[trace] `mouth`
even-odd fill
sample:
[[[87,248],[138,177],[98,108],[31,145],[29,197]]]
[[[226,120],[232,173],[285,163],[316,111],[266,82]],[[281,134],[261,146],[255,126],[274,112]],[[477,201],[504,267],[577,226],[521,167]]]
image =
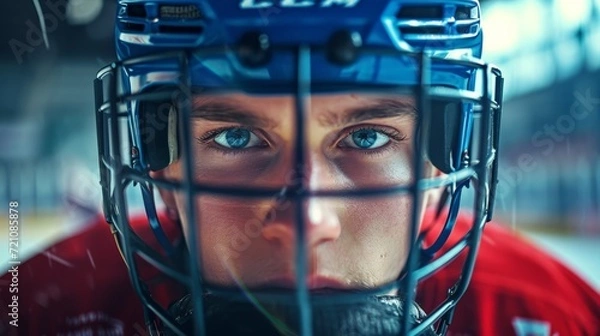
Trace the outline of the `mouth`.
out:
[[[349,290],[350,288],[340,280],[334,278],[322,276],[311,276],[306,281],[307,288],[312,292],[324,292],[345,290]],[[271,279],[260,285],[260,288],[265,289],[279,289],[288,290],[297,288],[296,279],[293,277],[280,277]]]

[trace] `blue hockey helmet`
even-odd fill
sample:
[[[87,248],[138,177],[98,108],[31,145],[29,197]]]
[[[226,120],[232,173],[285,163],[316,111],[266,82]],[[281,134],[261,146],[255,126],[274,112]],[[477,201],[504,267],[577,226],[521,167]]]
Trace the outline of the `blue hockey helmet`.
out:
[[[468,286],[483,225],[491,219],[497,178],[497,157],[503,81],[500,70],[482,61],[482,33],[479,1],[472,0],[287,0],[119,0],[115,36],[118,60],[99,71],[95,81],[99,160],[106,220],[110,223],[129,270],[133,285],[142,300],[150,332],[178,334],[339,334],[392,335],[445,334],[456,304]],[[301,177],[281,187],[198,182],[194,153],[191,121],[195,97],[241,93],[248,96],[291,96],[295,103],[295,145],[292,166],[300,170],[305,165],[307,101],[311,96],[354,93],[413,97],[416,109],[413,173],[411,183],[336,190],[311,190]],[[206,281],[197,229],[201,215],[194,200],[204,194],[247,199],[277,197],[301,206],[307,199],[321,197],[412,197],[412,211],[408,258],[396,280],[376,288],[315,294],[304,282],[308,263],[304,236],[305,220],[301,210],[295,216],[297,285],[293,290],[253,289],[240,282],[236,288],[223,288]],[[424,313],[413,303],[418,283],[452,261],[466,248],[463,272],[435,310]],[[152,190],[158,188],[184,194],[187,223],[179,223],[179,229],[188,233],[187,238],[174,242],[158,212]],[[420,194],[435,187],[445,191],[437,213],[445,222],[433,243],[425,247],[420,229]],[[472,228],[455,246],[444,246],[455,224],[463,192],[469,186],[475,193]],[[161,302],[139,265],[145,262],[182,288],[181,297],[168,304]],[[128,194],[138,192],[156,245],[141,237],[129,221]],[[183,161],[183,181],[153,177],[153,173]],[[427,161],[443,174],[432,177],[422,174]]]

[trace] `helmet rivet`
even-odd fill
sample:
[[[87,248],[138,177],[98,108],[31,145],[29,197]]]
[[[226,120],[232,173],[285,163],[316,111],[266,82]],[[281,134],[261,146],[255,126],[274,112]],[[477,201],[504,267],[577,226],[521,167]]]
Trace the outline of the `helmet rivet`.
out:
[[[362,39],[359,33],[345,30],[340,30],[332,34],[327,44],[327,59],[331,62],[340,65],[347,65],[353,63],[358,57],[360,47],[362,46]]]
[[[247,67],[254,68],[266,65],[270,61],[271,55],[271,48],[268,35],[258,32],[247,32],[240,39],[236,49],[237,56],[241,64]]]

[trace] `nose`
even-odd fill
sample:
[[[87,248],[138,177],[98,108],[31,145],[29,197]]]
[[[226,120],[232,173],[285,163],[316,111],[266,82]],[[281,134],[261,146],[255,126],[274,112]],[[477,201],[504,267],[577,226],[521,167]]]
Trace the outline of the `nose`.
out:
[[[333,200],[324,198],[310,198],[303,201],[302,212],[305,240],[307,248],[311,249],[324,243],[336,240],[341,234],[339,211],[335,208]],[[264,238],[272,242],[282,244],[289,247],[293,247],[295,243],[295,236],[297,221],[297,206],[294,199],[285,199],[278,203],[271,213],[271,218],[266,219],[262,234]],[[314,152],[308,154],[305,169],[299,173],[300,178],[304,180],[305,187],[311,190],[327,189],[332,187],[336,178],[335,171],[329,166],[327,161],[323,156]]]
[[[304,231],[305,241],[309,250],[311,250],[324,243],[334,241],[339,238],[341,231],[340,219],[333,206],[323,199],[311,199],[306,201],[302,209],[302,217],[304,225]],[[275,213],[266,222],[262,230],[262,237],[275,244],[279,244],[285,247],[291,248],[295,245],[296,237],[295,233],[297,224],[296,207],[293,201],[289,200],[278,209],[275,209]]]

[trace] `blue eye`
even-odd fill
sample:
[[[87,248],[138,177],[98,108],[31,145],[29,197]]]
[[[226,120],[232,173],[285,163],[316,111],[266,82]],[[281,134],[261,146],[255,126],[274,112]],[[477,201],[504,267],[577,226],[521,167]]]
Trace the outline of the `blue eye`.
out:
[[[251,147],[255,147],[261,144],[262,142],[256,135],[247,129],[241,128],[231,128],[223,131],[214,137],[214,141],[218,144],[224,147],[231,149],[243,149]]]
[[[343,141],[344,145],[352,148],[365,149],[375,149],[381,147],[385,145],[390,142],[390,137],[381,132],[374,129],[367,128],[354,131],[347,136]]]

